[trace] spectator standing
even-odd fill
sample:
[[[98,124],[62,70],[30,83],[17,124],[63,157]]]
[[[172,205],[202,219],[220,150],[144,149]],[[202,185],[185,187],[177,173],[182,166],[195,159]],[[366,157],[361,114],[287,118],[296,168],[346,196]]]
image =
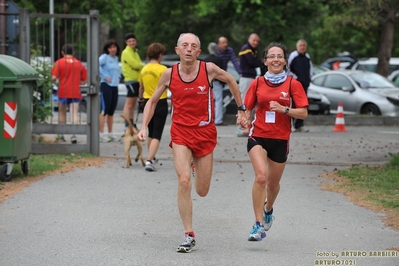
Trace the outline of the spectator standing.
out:
[[[289,149],[289,141],[291,133],[291,118],[296,118],[305,119],[308,115],[307,111],[308,101],[307,97],[300,83],[291,77],[287,77],[285,69],[287,62],[287,52],[285,46],[279,43],[271,43],[264,49],[264,61],[268,71],[264,76],[259,77],[251,83],[246,95],[244,102],[248,109],[246,112],[248,119],[255,108],[255,117],[252,122],[247,145],[247,150],[254,170],[255,178],[252,190],[253,207],[255,219],[255,223],[249,234],[248,241],[259,241],[266,236],[265,231],[269,230],[273,221],[273,206],[280,189],[280,182],[285,166]],[[292,101],[296,104],[296,108],[290,107]]]
[[[238,106],[237,123],[247,125],[244,111],[247,109],[242,104],[239,89],[233,76],[212,63],[197,60],[201,52],[199,38],[191,33],[182,33],[178,39],[175,49],[180,58],[180,62],[167,69],[161,77],[153,95],[148,101],[144,109],[142,127],[138,135],[139,141],[145,141],[147,126],[154,113],[158,100],[168,87],[172,94],[172,122],[170,132],[171,137],[170,146],[173,151],[174,165],[178,180],[177,200],[179,212],[185,232],[182,244],[177,248],[177,252],[191,252],[195,247],[196,243],[192,220],[191,173],[191,161],[193,160],[195,167],[195,185],[197,193],[200,197],[205,197],[209,191],[213,167],[213,151],[217,143],[217,131],[213,121],[213,96],[210,86],[212,80],[217,79],[228,84]]]
[[[100,137],[100,141],[107,142],[112,141],[117,139],[113,133],[113,116],[117,105],[118,99],[118,87],[121,76],[121,70],[119,64],[119,60],[118,56],[120,51],[118,44],[115,40],[111,39],[106,42],[103,48],[103,54],[99,58],[100,90],[101,94],[100,98],[101,100],[99,122]],[[108,131],[108,135],[104,133],[105,120],[106,120]]]
[[[139,78],[140,85],[139,94],[140,99],[139,104],[145,105],[146,103],[153,94],[163,73],[168,68],[160,63],[165,52],[165,47],[159,43],[152,43],[147,50],[147,56],[150,61],[144,67],[140,73]],[[158,150],[163,131],[168,113],[167,90],[165,90],[160,97],[155,109],[154,114],[148,125],[148,156],[145,165],[145,171],[156,171],[155,166],[158,160],[155,157],[156,153]]]
[[[139,74],[144,65],[138,53],[136,36],[132,32],[125,35],[126,47],[122,52],[121,57],[122,68],[122,72],[127,90],[127,94],[125,104],[123,109],[123,113],[125,117],[129,118],[134,126],[136,127],[134,120],[134,109],[136,105],[139,91],[139,84],[138,77],[139,79]],[[129,126],[125,120],[125,127]]]
[[[219,126],[228,125],[223,122],[223,91],[224,83],[223,83],[218,80],[213,80],[212,83],[213,92],[215,103],[215,126]],[[219,67],[223,69],[223,63],[221,58],[217,56],[217,44],[213,42],[211,42],[208,46],[209,56],[207,56],[204,60],[204,61],[213,63]]]
[[[296,79],[301,83],[304,90],[306,94],[310,83],[313,71],[312,63],[310,56],[307,52],[307,42],[303,39],[299,39],[296,44],[296,50],[291,53],[288,59],[288,71],[289,69],[288,75],[289,75]],[[307,132],[310,130],[304,129],[304,120],[297,118],[294,121],[294,132]]]
[[[226,71],[227,71],[227,66],[229,61],[231,61],[238,74],[241,75],[242,73],[239,62],[232,48],[228,46],[228,40],[227,38],[222,36],[223,37],[219,37],[218,42],[218,55],[222,60],[222,69]]]
[[[257,68],[262,68],[264,65],[262,61],[258,57],[258,53],[257,48],[259,44],[260,40],[259,36],[255,32],[249,35],[247,42],[241,47],[239,54],[240,61],[241,75],[239,82],[239,86],[241,94],[241,98],[245,101],[245,96],[249,86],[254,79],[258,76]],[[249,132],[247,128],[237,128],[237,136],[248,136]]]
[[[264,65],[262,61],[258,57],[258,53],[257,48],[259,44],[260,40],[259,36],[255,33],[251,33],[247,41],[242,47],[239,53],[241,73],[241,77],[239,81],[239,85],[241,94],[241,97],[244,101],[246,92],[250,84],[258,75],[257,68],[262,68]]]
[[[86,84],[87,78],[87,71],[83,64],[78,59],[73,56],[74,52],[72,44],[65,44],[61,50],[62,58],[56,61],[52,69],[52,80],[55,81],[58,79],[58,98],[59,124],[66,124],[66,113],[68,106],[71,116],[71,124],[79,124],[79,118],[78,113],[79,105],[83,97],[82,96],[80,90],[80,85]],[[56,140],[65,142],[64,134],[57,134]],[[71,135],[71,143],[77,144],[77,139],[75,135]]]

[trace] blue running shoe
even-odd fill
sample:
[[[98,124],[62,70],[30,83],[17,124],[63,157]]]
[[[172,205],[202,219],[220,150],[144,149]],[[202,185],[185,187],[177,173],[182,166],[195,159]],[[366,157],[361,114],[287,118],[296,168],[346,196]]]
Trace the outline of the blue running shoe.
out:
[[[267,236],[266,235],[263,225],[259,222],[257,221],[254,225],[252,229],[249,234],[248,241],[260,241]]]
[[[263,216],[264,222],[263,227],[264,225],[264,230],[267,231],[271,228],[274,218],[273,214],[272,216],[273,211],[273,207],[269,212],[264,211],[264,215]]]

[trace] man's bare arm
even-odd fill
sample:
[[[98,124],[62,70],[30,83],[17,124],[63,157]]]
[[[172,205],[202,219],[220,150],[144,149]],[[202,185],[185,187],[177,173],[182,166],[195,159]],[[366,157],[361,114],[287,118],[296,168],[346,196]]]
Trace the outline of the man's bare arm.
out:
[[[236,102],[237,106],[241,106],[243,103],[241,98],[241,94],[237,83],[233,76],[229,73],[220,68],[213,63],[207,63],[207,65],[208,77],[211,82],[214,79],[227,83],[232,94]],[[247,119],[245,115],[245,112],[239,110],[236,116],[238,118],[236,123],[241,125],[242,127],[246,127],[247,125]]]
[[[216,79],[221,81],[227,83],[232,94],[234,99],[235,99],[237,106],[241,106],[242,104],[241,94],[238,85],[236,81],[232,75],[226,71],[225,71],[214,64],[212,63],[207,63],[207,68],[210,80]]]
[[[142,127],[138,135],[138,139],[143,142],[146,138],[146,133],[147,127],[152,118],[153,117],[156,106],[159,99],[163,93],[168,87],[170,82],[171,76],[171,68],[169,68],[163,73],[153,94],[146,104],[143,113]]]

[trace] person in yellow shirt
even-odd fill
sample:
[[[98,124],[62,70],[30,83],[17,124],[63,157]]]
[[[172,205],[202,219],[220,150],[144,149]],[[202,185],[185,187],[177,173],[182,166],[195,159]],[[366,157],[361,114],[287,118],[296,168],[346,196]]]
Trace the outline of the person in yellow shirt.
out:
[[[153,94],[160,78],[163,73],[167,68],[166,66],[159,64],[165,52],[165,47],[159,43],[152,43],[147,50],[147,56],[150,61],[141,71],[139,77],[140,88],[139,90],[140,102],[144,105]],[[154,115],[148,125],[148,156],[145,167],[145,171],[155,171],[155,165],[158,161],[155,157],[157,151],[159,147],[161,138],[168,113],[167,90],[165,90],[157,104],[155,110]]]
[[[124,81],[127,89],[127,94],[125,104],[123,110],[123,115],[131,120],[132,124],[136,127],[134,123],[134,109],[136,105],[139,92],[139,84],[138,80],[139,74],[144,65],[138,53],[136,36],[132,33],[128,33],[125,37],[126,47],[122,52],[121,57],[122,69],[122,73],[124,77]],[[127,123],[125,120],[125,125],[127,128]]]

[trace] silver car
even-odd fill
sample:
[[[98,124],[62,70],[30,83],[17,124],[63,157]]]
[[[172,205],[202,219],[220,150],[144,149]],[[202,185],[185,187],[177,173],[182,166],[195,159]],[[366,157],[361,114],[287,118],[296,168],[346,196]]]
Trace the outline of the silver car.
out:
[[[388,77],[388,79],[392,81],[395,85],[399,87],[399,70],[396,70],[392,72]]]
[[[361,114],[374,115],[399,116],[399,88],[386,78],[376,73],[366,71],[354,70],[336,70],[318,74],[313,77],[309,88],[325,95],[331,103],[331,113],[336,113],[339,101],[343,103],[344,114]]]

